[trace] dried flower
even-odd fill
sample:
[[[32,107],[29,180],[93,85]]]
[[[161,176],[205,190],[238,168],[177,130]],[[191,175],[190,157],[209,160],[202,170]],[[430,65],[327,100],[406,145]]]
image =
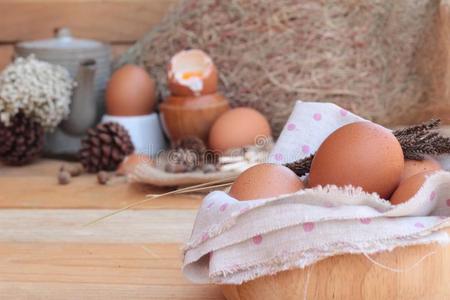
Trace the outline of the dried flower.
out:
[[[5,69],[0,75],[0,121],[9,126],[11,118],[21,110],[24,114],[40,124],[47,130],[52,130],[64,119],[68,116],[74,82],[65,68],[35,59],[33,55],[27,58],[18,58]]]
[[[313,154],[309,156],[299,160],[295,161],[294,162],[285,164],[285,166],[295,172],[298,176],[302,176],[308,173],[309,173],[314,156]]]
[[[440,121],[439,119],[433,120],[417,125],[394,131],[394,134],[399,141],[402,147],[405,158],[416,160],[423,160],[425,155],[437,155],[446,153],[450,153],[450,138],[442,136],[439,132],[435,131],[440,126]]]

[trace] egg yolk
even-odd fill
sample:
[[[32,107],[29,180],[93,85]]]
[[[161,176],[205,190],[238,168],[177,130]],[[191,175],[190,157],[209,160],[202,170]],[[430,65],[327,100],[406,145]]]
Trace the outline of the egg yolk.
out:
[[[200,71],[191,71],[187,72],[184,72],[182,76],[183,81],[184,80],[187,80],[194,77],[202,77],[203,73]]]

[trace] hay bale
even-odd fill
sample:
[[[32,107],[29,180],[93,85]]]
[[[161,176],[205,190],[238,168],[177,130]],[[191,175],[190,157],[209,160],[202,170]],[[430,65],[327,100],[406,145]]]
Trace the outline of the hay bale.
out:
[[[231,101],[234,106],[249,105],[268,115],[276,134],[280,131],[296,99],[311,101],[331,101],[364,117],[385,125],[412,123],[430,99],[441,94],[434,91],[441,89],[443,73],[430,79],[434,67],[442,68],[442,62],[447,62],[447,46],[442,46],[442,40],[448,39],[437,30],[441,2],[434,0],[401,1],[381,0],[324,0],[320,1],[314,0],[231,0],[227,1],[205,0],[183,0],[170,12],[162,22],[119,59],[115,67],[128,63],[135,63],[145,66],[158,80],[162,99],[167,95],[166,80],[166,65],[173,54],[184,48],[202,48],[212,56],[220,71],[221,90]]]

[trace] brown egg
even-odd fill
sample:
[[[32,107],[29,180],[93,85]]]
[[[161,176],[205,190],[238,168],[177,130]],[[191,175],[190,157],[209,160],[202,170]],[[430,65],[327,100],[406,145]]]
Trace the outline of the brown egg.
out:
[[[273,197],[285,194],[293,193],[304,188],[303,182],[299,179],[295,173],[286,167],[274,164],[264,163],[252,167],[243,172],[235,181],[231,187],[229,194],[236,199],[241,200],[250,200]]]
[[[223,152],[227,150],[256,144],[258,139],[267,139],[271,137],[271,128],[266,118],[259,112],[251,108],[240,107],[230,110],[221,115],[215,122],[210,130],[209,139],[209,146],[216,151]]]
[[[218,82],[218,75],[216,67],[210,57],[203,51],[196,49],[182,51],[173,56],[168,67],[168,86],[172,95],[177,96],[196,96],[209,94],[217,92]]]
[[[346,125],[338,129],[327,138],[318,149],[312,162],[309,178],[309,183],[310,187],[332,185],[342,186],[351,185],[356,187],[360,187],[365,191],[371,193],[378,193],[382,198],[387,199],[399,184],[401,175],[404,167],[404,158],[402,149],[396,137],[388,130],[376,124],[369,122],[358,122]]]
[[[403,181],[401,183],[392,195],[390,199],[390,202],[395,205],[406,202],[416,194],[422,186],[425,181],[427,177],[437,171],[429,171],[425,172],[419,173],[407,178]]]
[[[153,165],[153,162],[151,158],[147,155],[134,153],[126,157],[119,166],[116,172],[119,175],[126,175],[132,173],[138,165],[146,164],[151,165]]]
[[[401,181],[402,181],[410,177],[423,172],[441,170],[442,168],[438,161],[435,160],[431,158],[428,158],[421,161],[413,160],[405,160],[405,163],[403,172],[401,177]]]
[[[133,65],[126,65],[115,71],[110,79],[106,91],[106,106],[107,114],[115,116],[134,116],[150,114],[153,110],[156,101],[155,94],[155,82],[143,68]]]

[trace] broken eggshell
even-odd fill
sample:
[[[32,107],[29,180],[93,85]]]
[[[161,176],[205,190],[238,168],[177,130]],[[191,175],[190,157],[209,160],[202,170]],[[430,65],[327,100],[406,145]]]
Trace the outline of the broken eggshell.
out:
[[[217,92],[218,84],[218,74],[217,69],[212,60],[205,52],[197,49],[193,49],[191,50],[184,50],[174,55],[171,60],[168,67],[168,86],[170,91],[173,96],[197,96],[209,94]]]

